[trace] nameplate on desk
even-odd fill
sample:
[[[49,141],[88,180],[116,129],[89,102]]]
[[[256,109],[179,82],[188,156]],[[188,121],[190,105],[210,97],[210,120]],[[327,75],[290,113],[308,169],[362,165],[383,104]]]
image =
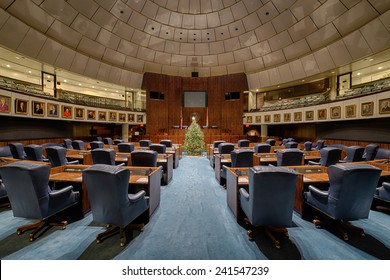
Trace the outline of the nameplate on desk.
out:
[[[142,177],[138,179],[135,181],[138,183],[148,183],[148,178],[146,177]]]
[[[66,172],[82,172],[83,170],[84,169],[76,168],[67,168],[63,170]]]
[[[248,183],[248,181],[249,183],[248,178],[244,177],[239,177],[238,179],[238,183]]]

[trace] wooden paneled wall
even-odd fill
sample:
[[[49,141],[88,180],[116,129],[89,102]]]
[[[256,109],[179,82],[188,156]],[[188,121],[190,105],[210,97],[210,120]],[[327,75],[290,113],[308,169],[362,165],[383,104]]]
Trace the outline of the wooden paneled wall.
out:
[[[147,115],[146,134],[151,135],[165,134],[169,135],[174,134],[172,130],[174,125],[180,125],[181,115],[183,118],[183,125],[191,125],[191,114],[195,112],[199,114],[199,119],[198,124],[202,126],[206,125],[208,114],[208,126],[217,125],[222,132],[232,134],[243,135],[243,124],[242,117],[244,100],[243,96],[243,92],[248,90],[247,80],[245,74],[236,74],[212,77],[184,77],[172,76],[150,73],[145,73],[143,81],[143,88],[146,89],[147,95],[146,103]],[[207,91],[208,97],[208,108],[183,108],[183,91]],[[240,92],[240,99],[232,101],[225,101],[225,92]],[[165,96],[164,100],[149,99],[149,91],[164,92]]]

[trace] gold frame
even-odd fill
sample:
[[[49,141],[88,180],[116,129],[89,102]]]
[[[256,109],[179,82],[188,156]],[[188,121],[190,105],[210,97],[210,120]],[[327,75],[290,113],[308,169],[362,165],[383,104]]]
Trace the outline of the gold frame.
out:
[[[94,110],[87,110],[87,114],[86,117],[87,115],[87,120],[96,120],[96,111]],[[90,117],[90,112],[92,112],[92,116],[94,117]]]
[[[294,112],[294,121],[302,121],[302,112]]]
[[[107,112],[103,111],[98,111],[98,120],[101,121],[106,121],[107,119]]]
[[[0,103],[4,98],[5,102],[6,106],[7,104],[7,110],[0,110],[0,113],[10,113],[11,111],[11,97],[3,95],[0,95]]]
[[[318,109],[317,112],[317,119],[320,120],[326,120],[327,118],[327,109],[323,108],[324,109]]]
[[[357,108],[356,104],[350,104],[345,106],[345,118],[355,118],[356,116],[356,106]]]
[[[314,111],[312,110],[308,111],[305,111],[305,121],[309,121],[314,120]]]
[[[255,116],[255,122],[257,123],[261,123],[261,116]]]
[[[373,115],[374,107],[374,102],[372,101],[368,102],[361,103],[361,116],[371,116]]]
[[[59,104],[52,103],[48,102],[46,105],[47,109],[47,116],[50,117],[54,117],[58,118],[59,116]],[[56,114],[51,114],[50,111],[51,111],[50,107],[55,107],[56,111]]]
[[[330,119],[340,119],[341,117],[341,106],[333,106],[335,107],[330,107]]]
[[[74,118],[77,119],[84,119],[85,115],[85,109],[80,107],[74,107]],[[81,116],[78,116],[77,112],[79,111],[80,109],[82,113]]]
[[[379,114],[390,114],[390,98],[385,98],[387,99],[383,99],[379,100],[378,105],[378,110]]]
[[[24,99],[15,99],[15,114],[23,115],[27,115],[29,110],[29,101]],[[19,107],[20,102],[24,103],[24,106],[25,110],[20,112]]]
[[[284,113],[283,118],[285,123],[286,122],[291,122],[291,113]]]
[[[62,105],[61,108],[61,117],[64,118],[69,119],[73,119],[73,107],[68,105]],[[69,114],[70,114],[69,116],[65,116],[65,110],[68,109],[69,109]]]
[[[119,113],[118,116],[118,121],[121,122],[126,122],[126,114],[124,113]]]

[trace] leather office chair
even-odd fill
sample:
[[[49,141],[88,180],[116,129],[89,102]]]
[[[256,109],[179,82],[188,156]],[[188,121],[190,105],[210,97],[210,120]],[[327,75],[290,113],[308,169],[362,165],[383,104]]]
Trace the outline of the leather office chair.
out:
[[[72,142],[72,140],[70,139],[64,139],[64,143],[63,146],[67,149],[73,149]]]
[[[97,141],[103,142],[103,138],[99,136],[97,136],[96,138],[96,142]]]
[[[325,147],[325,141],[323,140],[317,140],[317,143],[316,150],[320,150]]]
[[[26,158],[27,160],[38,161],[48,161],[43,155],[43,148],[41,145],[31,144],[24,147],[24,150],[26,154]]]
[[[352,162],[363,161],[364,147],[356,146],[350,146],[346,148],[346,156],[343,160],[343,161],[348,162]]]
[[[327,166],[333,165],[339,163],[341,156],[342,150],[338,148],[332,147],[325,147],[320,150],[320,160],[319,162],[311,161],[308,162],[309,165],[319,165],[329,167]]]
[[[33,230],[29,237],[29,241],[33,241],[40,230],[47,226],[59,226],[65,229],[68,221],[55,222],[54,216],[77,203],[79,199],[79,193],[73,191],[72,185],[59,190],[51,190],[48,186],[50,171],[50,166],[31,162],[19,161],[0,167],[0,174],[5,185],[13,213],[14,217],[21,217],[29,219],[38,219],[39,221],[35,223],[19,227],[16,232],[19,235],[28,230]]]
[[[255,144],[254,149],[254,153],[270,153],[271,149],[271,145],[269,144]]]
[[[253,151],[249,149],[241,150],[234,150],[230,153],[231,157],[231,161],[230,166],[222,165],[222,168],[220,172],[221,178],[220,184],[225,186],[227,173],[227,167],[233,167],[231,168],[240,167],[252,167],[253,165]]]
[[[275,146],[276,142],[276,140],[274,139],[270,139],[272,138],[268,139],[264,142],[267,144],[272,145],[270,146]]]
[[[90,141],[90,146],[91,150],[97,149],[98,148],[102,148],[104,147],[104,143],[100,141],[92,141],[91,143]]]
[[[329,187],[328,191],[319,190],[315,187],[310,185],[308,189],[310,191],[304,193],[304,198],[307,204],[318,210],[333,222],[335,222],[342,231],[344,240],[348,240],[348,234],[347,229],[357,230],[360,234],[364,236],[364,230],[360,228],[351,225],[348,221],[368,218],[371,205],[381,173],[381,169],[367,164],[355,164],[342,164],[332,165],[328,167],[329,183]],[[320,219],[314,219],[314,224],[319,228],[323,223]]]
[[[116,146],[118,146],[118,152],[128,153],[132,153],[130,152],[134,151],[134,144],[130,143],[120,143]]]
[[[239,188],[240,203],[241,207],[252,227],[247,233],[250,240],[252,240],[257,232],[264,226],[267,234],[272,240],[276,247],[280,249],[280,242],[273,236],[272,231],[282,232],[288,237],[288,231],[286,227],[291,227],[292,223],[293,210],[296,186],[298,176],[296,172],[290,169],[271,166],[257,166],[249,168],[248,172],[249,192],[244,188]]]
[[[107,145],[112,145],[112,138],[108,137],[104,137],[106,138],[103,138],[103,143]]]
[[[11,153],[14,159],[26,159],[26,155],[24,149],[24,145],[21,143],[10,143],[9,146]]]
[[[93,220],[98,223],[105,224],[110,226],[106,231],[97,235],[96,242],[99,243],[105,238],[119,232],[120,236],[120,246],[124,246],[126,242],[125,230],[131,227],[142,230],[144,224],[134,225],[129,224],[143,214],[149,207],[149,203],[144,190],[140,191],[135,194],[128,194],[128,189],[130,174],[130,170],[114,166],[96,164],[88,168],[83,171],[83,178],[86,184],[92,211]]]
[[[124,143],[124,140],[122,139],[115,139],[114,141],[114,145],[118,145],[120,143]]]
[[[375,144],[369,144],[365,147],[363,155],[363,160],[368,161],[374,160],[377,154],[379,147],[379,145]]]
[[[306,141],[304,144],[304,151],[311,151],[312,149],[312,142],[310,141]]]
[[[165,139],[164,140],[160,140],[160,144],[162,144],[166,146],[167,148],[171,148],[173,144],[172,141],[173,140]]]
[[[84,150],[84,141],[80,140],[74,140],[73,139],[72,144],[73,149],[78,150]]]
[[[50,160],[51,166],[51,167],[55,167],[70,164],[78,164],[79,162],[78,160],[70,161],[68,161],[66,157],[67,149],[63,147],[57,146],[46,147],[46,152],[49,162]]]
[[[162,144],[151,144],[149,147],[149,149],[155,151],[160,154],[165,154],[166,152],[166,146]]]
[[[290,141],[286,143],[285,146],[287,149],[296,148],[298,148],[298,143],[293,141]]]
[[[239,148],[244,147],[249,147],[250,141],[246,139],[241,139],[240,141],[239,139],[237,145]]]
[[[298,149],[284,149],[282,150],[278,150],[276,154],[277,156],[277,166],[292,166],[303,165],[303,156],[304,156],[303,152]]]
[[[216,140],[218,141],[214,141],[213,144],[213,148],[218,148],[219,144],[224,143],[226,142],[222,140]]]
[[[0,176],[0,199],[2,200],[8,197],[6,189],[4,184]],[[0,207],[10,207],[10,202],[9,204],[8,199],[6,203],[5,201],[0,204]]]
[[[149,147],[151,144],[151,140],[147,140],[143,139],[145,140],[139,140],[140,147]]]
[[[230,154],[234,149],[234,144],[225,142],[218,144],[218,153],[221,154]]]
[[[389,202],[390,202],[390,183],[388,182],[383,182],[381,186],[376,189],[375,197],[381,200],[383,200]]]
[[[132,166],[156,167],[157,165],[157,160],[158,154],[156,151],[148,150],[136,150],[132,152],[131,153],[131,158]]]
[[[93,164],[101,164],[112,165],[116,165],[115,161],[116,153],[114,149],[100,148],[96,148],[98,149],[91,150],[91,153]],[[125,164],[123,163],[122,163],[117,166],[122,166]]]

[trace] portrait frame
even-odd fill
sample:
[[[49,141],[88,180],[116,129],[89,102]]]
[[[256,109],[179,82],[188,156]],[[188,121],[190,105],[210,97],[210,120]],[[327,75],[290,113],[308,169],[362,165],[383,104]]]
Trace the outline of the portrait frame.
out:
[[[294,112],[294,121],[302,121],[302,112]]]
[[[46,107],[44,102],[40,101],[33,100],[31,103],[32,109],[31,111],[33,116],[44,116],[45,114],[45,107]],[[38,106],[40,107],[37,107]]]
[[[378,105],[379,106],[378,109],[379,114],[390,114],[390,98],[385,98],[387,99],[380,99]]]
[[[246,123],[252,123],[253,121],[253,120],[252,116],[247,116],[246,119]]]
[[[142,123],[144,118],[144,116],[142,115],[137,115],[137,122]]]
[[[103,111],[98,111],[98,120],[101,121],[106,121],[107,117],[107,113]]]
[[[271,119],[271,116],[269,115],[265,115],[264,117],[264,121],[265,123],[269,123]]]
[[[372,100],[371,102],[367,102],[361,103],[361,116],[371,116],[373,115],[374,103]]]
[[[62,118],[71,119],[73,118],[73,110],[72,106],[66,105],[62,105],[61,110],[61,114]]]
[[[15,114],[23,115],[27,115],[28,113],[29,101],[24,99],[15,99]],[[23,107],[23,108],[21,107],[22,105]]]
[[[341,106],[336,106],[334,107],[330,107],[330,118],[333,119],[340,119],[341,117]]]
[[[310,121],[314,120],[314,111],[312,110],[308,111],[305,111],[305,119],[306,121]]]
[[[273,117],[273,121],[276,122],[280,122],[281,120],[281,114],[274,114]]]
[[[351,105],[346,105],[345,108],[345,118],[355,118],[356,116],[356,104],[349,104]]]
[[[135,115],[131,113],[128,113],[128,122],[134,122],[135,120]]]
[[[261,123],[261,116],[255,116],[255,122],[257,123]]]
[[[124,113],[120,113],[119,112],[118,117],[119,122],[126,122],[126,114]]]
[[[47,116],[52,117],[59,117],[58,110],[59,112],[59,105],[54,103],[48,103],[46,104],[47,108]]]
[[[283,118],[285,123],[286,122],[290,122],[291,120],[291,113],[284,113]]]
[[[10,113],[11,111],[11,97],[3,95],[0,95],[0,113]],[[3,102],[4,99],[4,104]]]
[[[96,120],[96,111],[94,110],[87,110],[87,120]]]
[[[317,114],[317,116],[318,120],[326,120],[327,118],[327,109],[318,109]]]
[[[109,111],[109,121],[115,121],[116,123],[117,119],[117,112],[111,111]]]
[[[85,109],[80,107],[74,107],[74,113],[75,119],[84,119],[84,117]]]

